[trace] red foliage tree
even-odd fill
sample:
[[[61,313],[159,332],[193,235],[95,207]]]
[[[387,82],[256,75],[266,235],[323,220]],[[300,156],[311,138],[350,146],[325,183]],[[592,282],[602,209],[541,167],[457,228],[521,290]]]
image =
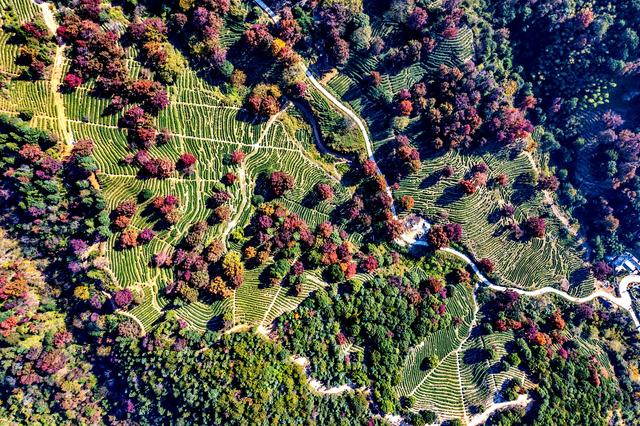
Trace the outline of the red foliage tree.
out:
[[[339,37],[335,37],[332,45],[331,50],[334,59],[338,64],[343,65],[348,61],[350,54],[349,43]]]
[[[370,255],[369,254],[366,258],[361,261],[360,265],[363,270],[370,273],[375,271],[378,267],[379,265],[377,260],[374,256]]]
[[[513,205],[509,204],[505,204],[502,208],[501,210],[501,214],[505,217],[511,217],[513,216],[515,212],[515,208]]]
[[[443,178],[449,178],[453,176],[455,172],[455,169],[450,165],[446,165],[441,171],[440,173]]]
[[[550,324],[554,329],[558,330],[562,330],[566,327],[566,323],[564,319],[563,319],[560,310],[555,310],[550,319]]]
[[[451,242],[459,243],[461,240],[463,232],[462,226],[458,223],[449,223],[443,227],[446,234],[448,238]]]
[[[474,173],[472,181],[473,181],[474,185],[478,188],[485,186],[487,182],[488,178],[486,173],[478,171]]]
[[[119,215],[121,216],[117,216],[113,222],[113,224],[116,228],[120,229],[124,229],[128,227],[131,223],[131,218],[127,216]]]
[[[281,93],[277,87],[272,85],[258,85],[253,90],[247,101],[247,106],[249,111],[256,116],[269,117],[274,115],[279,111],[280,105],[279,106]]]
[[[219,206],[227,202],[231,199],[231,195],[228,192],[224,191],[215,191],[211,196],[209,201],[212,206],[215,207]]]
[[[225,174],[221,180],[226,186],[230,186],[234,184],[237,179],[237,177],[234,173],[230,172],[229,172]]]
[[[530,237],[543,238],[546,232],[546,223],[544,219],[540,217],[531,217],[526,219],[524,223],[524,227],[526,232]]]
[[[483,258],[478,261],[478,267],[479,267],[481,271],[488,274],[493,273],[495,269],[495,265],[493,261],[487,258]]]
[[[590,9],[584,9],[577,13],[576,12],[575,19],[576,21],[581,28],[584,29],[588,28],[590,25],[594,20],[594,14],[592,10]]]
[[[231,152],[230,158],[230,162],[235,165],[239,164],[243,161],[246,156],[247,155],[243,152],[238,150]]]
[[[130,289],[126,288],[116,292],[114,296],[114,302],[117,307],[121,309],[126,309],[130,305],[133,300],[133,295]]]
[[[329,201],[334,198],[334,193],[332,187],[325,183],[318,183],[315,187],[315,191],[317,195],[321,200],[325,201]]]
[[[368,159],[363,162],[362,167],[363,172],[365,176],[369,177],[374,176],[377,174],[377,167],[374,161]]]
[[[147,173],[152,176],[160,179],[164,179],[170,177],[175,170],[175,163],[169,159],[161,158],[154,158],[147,161],[142,165]]]
[[[424,28],[427,23],[428,19],[428,14],[424,9],[419,7],[415,7],[409,16],[407,20],[407,24],[411,30],[419,32]]]
[[[442,32],[442,36],[447,39],[451,39],[456,37],[458,35],[459,29],[456,27],[448,27]]]
[[[544,190],[553,191],[551,192],[556,191],[559,187],[559,181],[557,177],[553,175],[545,175],[541,177],[540,177],[538,181],[538,185],[540,189]]]
[[[432,294],[436,294],[440,292],[444,287],[444,285],[443,281],[434,277],[429,277],[426,282],[425,285],[426,289]]]
[[[179,158],[178,162],[178,166],[182,171],[183,173],[188,174],[193,174],[197,160],[196,156],[191,153],[187,152],[182,154]]]
[[[370,79],[369,79],[372,86],[376,87],[380,86],[382,80],[381,79],[381,74],[377,71],[371,71],[370,75]]]
[[[396,135],[396,147],[395,152],[398,158],[402,164],[408,166],[409,170],[407,171],[414,173],[420,170],[421,166],[420,156],[418,150],[411,146],[408,138],[404,135]]]
[[[227,205],[223,205],[216,207],[213,212],[215,220],[220,223],[228,221],[230,219],[231,213],[230,207]]]
[[[77,75],[73,73],[69,73],[65,76],[64,81],[64,87],[70,90],[75,90],[81,86],[83,82],[82,78]]]
[[[504,187],[504,186],[508,185],[509,181],[508,175],[504,173],[500,173],[496,178],[496,183],[499,185]]]
[[[80,157],[92,155],[94,147],[94,142],[90,139],[82,139],[74,142],[72,152],[73,154]]]
[[[389,240],[395,240],[401,236],[405,229],[403,222],[399,220],[392,217],[385,222],[385,227],[386,235]]]
[[[254,48],[268,49],[271,45],[273,41],[273,37],[270,33],[267,26],[263,24],[254,24],[244,32],[243,36],[245,42],[249,47]]]
[[[295,46],[302,38],[301,27],[295,19],[289,7],[286,7],[281,10],[281,18],[277,25],[276,30],[277,36],[291,46]]]
[[[287,192],[293,189],[295,184],[293,177],[281,171],[277,171],[272,173],[269,177],[269,182],[270,188],[274,195],[278,196],[282,196]]]
[[[413,110],[413,105],[411,101],[407,99],[403,100],[401,100],[398,104],[397,109],[400,115],[405,116],[410,116]]]
[[[151,94],[145,104],[153,111],[159,111],[164,109],[168,107],[170,102],[167,92],[164,90],[157,90]]]
[[[124,230],[120,237],[119,241],[122,248],[126,249],[136,247],[138,242],[138,231],[132,228],[129,228]]]
[[[608,264],[602,260],[595,263],[591,269],[593,274],[595,278],[601,281],[607,279],[613,272],[613,268]]]
[[[65,365],[67,361],[67,357],[62,350],[58,349],[54,349],[56,350],[46,351],[41,354],[36,363],[37,369],[44,374],[50,375],[55,373],[61,370]]]
[[[125,112],[122,119],[122,125],[128,128],[132,129],[136,127],[145,123],[149,119],[145,115],[145,111],[139,106],[134,106]]]
[[[474,193],[478,190],[474,181],[470,179],[464,179],[459,182],[460,187],[465,194],[472,194]]]
[[[415,205],[415,201],[413,197],[409,195],[405,195],[400,198],[400,206],[402,209],[406,211],[410,211],[414,206]]]
[[[21,157],[29,162],[35,163],[41,160],[45,155],[40,146],[33,144],[25,144],[20,148],[19,153]]]
[[[137,210],[137,203],[133,199],[129,199],[120,203],[114,210],[115,214],[129,217],[133,217]]]
[[[446,231],[443,226],[437,225],[433,225],[429,230],[427,236],[427,240],[430,246],[434,247],[434,249],[440,249],[448,246],[450,241]]]
[[[289,87],[289,91],[292,97],[297,98],[305,98],[307,95],[308,91],[308,87],[306,83],[302,81],[298,81],[293,84]]]
[[[156,235],[156,233],[150,228],[145,228],[140,232],[139,236],[139,240],[143,243],[147,243],[154,239]]]
[[[460,268],[456,270],[455,270],[453,274],[456,281],[460,283],[467,284],[471,282],[471,274],[464,268]]]

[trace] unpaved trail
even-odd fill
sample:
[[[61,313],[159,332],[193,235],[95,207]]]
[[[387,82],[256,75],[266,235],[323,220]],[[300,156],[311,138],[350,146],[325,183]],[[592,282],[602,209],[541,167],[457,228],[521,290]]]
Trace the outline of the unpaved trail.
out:
[[[573,237],[577,236],[577,232],[571,225],[568,217],[561,210],[556,203],[549,191],[544,191],[544,199],[545,203],[549,204],[554,215],[562,224],[568,232]]]
[[[50,4],[46,2],[41,2],[33,1],[41,10],[45,24],[52,34],[55,35],[57,30],[58,25],[51,10]]]
[[[348,384],[344,384],[340,386],[336,386],[328,388],[323,384],[319,381],[310,377],[307,371],[309,364],[309,360],[305,357],[296,357],[292,357],[292,362],[300,366],[304,369],[308,379],[308,383],[311,388],[317,393],[325,395],[335,395],[340,394],[344,392],[351,391],[365,391],[368,389],[366,387],[360,388],[356,388]]]
[[[590,248],[586,242],[586,239],[582,237],[578,231],[570,224],[570,219],[562,209],[558,205],[554,199],[552,193],[547,190],[543,190],[543,196],[544,202],[549,205],[553,214],[559,221],[571,236],[577,239],[578,244],[583,245],[586,251],[589,252]],[[540,170],[532,154],[526,150],[522,152],[528,159],[535,172],[539,174]]]
[[[56,46],[56,51],[51,71],[50,82],[50,87],[56,112],[56,117],[60,133],[64,143],[62,150],[62,157],[67,156],[70,152],[73,145],[73,137],[68,127],[67,118],[63,100],[59,90],[60,85],[62,81],[62,75],[64,63],[64,51],[65,45],[58,43]],[[34,1],[36,5],[40,8],[45,23],[50,32],[55,36],[57,31],[58,26],[51,8],[53,7],[50,3],[44,2],[39,3]]]
[[[307,78],[314,87],[331,103],[344,114],[355,122],[362,135],[364,140],[368,158],[375,164],[377,174],[381,176],[386,180],[378,166],[374,156],[374,149],[366,127],[361,118],[328,91],[325,88],[315,77],[309,68],[305,65]],[[255,2],[271,19],[275,23],[279,23],[280,17],[261,0],[255,0]],[[391,191],[388,185],[386,185],[386,191],[392,200],[390,208],[395,218],[397,218],[396,211]]]
[[[521,394],[516,400],[511,401],[499,402],[495,402],[490,405],[485,411],[470,418],[466,426],[478,426],[484,424],[487,420],[494,412],[499,411],[503,409],[508,409],[518,407],[525,407],[531,403],[532,399],[525,394]]]

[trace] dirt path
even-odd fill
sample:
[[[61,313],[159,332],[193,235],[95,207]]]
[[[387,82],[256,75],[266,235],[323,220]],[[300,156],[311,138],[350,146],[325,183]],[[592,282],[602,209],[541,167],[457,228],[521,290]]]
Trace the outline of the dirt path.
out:
[[[59,88],[62,81],[62,77],[64,62],[64,50],[65,46],[57,43],[55,55],[51,71],[50,82],[50,87],[56,112],[56,117],[60,133],[64,143],[62,150],[63,157],[69,154],[73,145],[73,137],[68,127],[67,118],[63,101]],[[51,8],[53,7],[50,3],[44,2],[39,3],[35,2],[40,9],[45,23],[50,32],[55,36],[57,31],[58,26]]]
[[[377,174],[385,178],[378,166],[374,156],[374,150],[373,145],[369,137],[367,129],[361,118],[339,100],[334,97],[315,77],[305,64],[307,78],[312,85],[331,103],[344,114],[354,121],[362,134],[367,152],[368,157],[376,166]],[[255,0],[255,2],[271,19],[275,23],[279,22],[280,17],[261,0]],[[391,191],[388,185],[386,185],[386,191],[392,200],[390,209],[397,219],[396,211]]]
[[[250,145],[252,151],[248,154],[246,156],[238,170],[238,180],[240,191],[240,204],[234,213],[233,219],[229,220],[221,236],[221,240],[226,250],[227,246],[227,237],[236,226],[239,220],[247,206],[249,199],[247,191],[247,182],[246,169],[245,165],[248,158],[254,155],[260,147],[269,130],[280,114],[286,110],[284,109],[269,119],[264,129],[256,142]]]
[[[297,357],[293,356],[291,361],[300,366],[304,369],[308,379],[308,385],[317,393],[325,395],[335,395],[340,394],[344,392],[351,391],[366,391],[368,388],[356,388],[348,384],[344,384],[340,386],[336,386],[328,388],[323,384],[319,381],[310,377],[307,370],[309,365],[309,360],[305,357]]]
[[[582,245],[588,254],[590,252],[590,248],[587,243],[585,238],[571,225],[570,219],[567,215],[555,201],[552,194],[547,190],[543,191],[544,197],[544,202],[549,205],[553,214],[559,221],[571,236],[577,239],[578,244]],[[539,174],[540,170],[535,160],[530,152],[524,151],[523,153],[528,159],[535,172]]]
[[[516,400],[511,401],[499,402],[495,402],[490,405],[484,412],[471,417],[466,426],[478,426],[484,424],[487,420],[494,412],[499,411],[503,409],[519,407],[525,407],[531,403],[532,399],[525,394],[521,394]]]
[[[577,231],[572,227],[568,218],[555,202],[550,192],[548,191],[544,191],[544,199],[545,203],[549,204],[554,215],[563,225],[567,230],[569,234],[575,237],[577,235]]]

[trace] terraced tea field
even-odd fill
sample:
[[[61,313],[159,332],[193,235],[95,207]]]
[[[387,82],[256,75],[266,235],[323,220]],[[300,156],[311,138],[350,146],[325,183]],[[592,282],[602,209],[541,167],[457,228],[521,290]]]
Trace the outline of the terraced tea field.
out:
[[[323,163],[312,153],[311,129],[293,114],[286,112],[267,122],[248,121],[239,107],[230,106],[218,89],[208,86],[191,71],[186,71],[169,90],[171,105],[158,117],[159,127],[168,129],[173,135],[170,143],[152,148],[149,154],[176,160],[182,152],[193,152],[199,159],[193,176],[183,176],[177,172],[168,179],[139,179],[133,167],[122,163],[121,159],[129,152],[125,135],[116,125],[118,116],[104,116],[105,101],[91,96],[89,86],[64,97],[67,114],[75,139],[91,138],[98,142],[94,153],[99,165],[98,177],[109,207],[113,208],[126,199],[134,198],[144,189],[151,189],[155,195],[176,195],[180,198],[182,218],[171,230],[161,231],[153,242],[145,246],[123,251],[111,248],[107,253],[120,286],[151,286],[153,292],[145,289],[145,304],[133,312],[144,312],[144,318],[152,318],[149,305],[164,306],[169,302],[163,299],[161,289],[170,279],[170,273],[149,267],[149,258],[158,251],[171,253],[193,223],[208,218],[210,211],[205,204],[215,185],[226,172],[234,172],[240,179],[230,188],[232,212],[231,223],[218,225],[209,231],[208,238],[225,237],[236,227],[241,229],[248,223],[252,209],[250,200],[259,174],[269,170],[283,170],[294,177],[297,186],[281,200],[290,209],[296,212],[312,226],[325,221],[335,204],[321,203],[312,207],[304,200],[317,181],[336,182],[335,171],[331,165]],[[233,311],[234,323],[265,323],[284,309],[293,309],[303,297],[293,297],[278,288],[261,289],[258,285],[258,271],[250,271],[245,284],[232,299],[209,306],[197,303],[176,310],[196,328],[203,329],[211,319],[227,310]],[[222,159],[235,150],[243,150],[247,155],[241,167],[226,165]],[[155,224],[147,216],[136,215],[132,225],[139,230]],[[317,283],[308,282],[303,295],[317,287]],[[344,190],[338,189],[338,201],[348,196]],[[139,204],[143,211],[149,202]]]
[[[457,286],[453,300],[446,305],[453,318],[460,318],[461,323],[457,326],[452,325],[434,333],[419,345],[411,350],[406,360],[401,380],[397,388],[399,394],[413,397],[415,401],[412,410],[432,410],[442,419],[470,418],[474,414],[481,412],[492,403],[505,381],[512,378],[524,378],[524,373],[515,368],[500,373],[485,357],[486,348],[495,347],[499,359],[506,354],[503,344],[514,339],[511,333],[494,334],[489,337],[482,336],[476,326],[478,319],[472,292],[469,287]],[[422,369],[423,359],[436,355],[438,362],[436,366],[427,370]]]
[[[41,16],[39,8],[34,2],[27,0],[0,0],[0,11],[3,23],[9,21],[15,17],[19,22],[28,21],[32,21],[37,17]],[[19,47],[11,41],[11,34],[2,29],[0,31],[0,70],[5,74],[16,76],[20,74],[20,67],[14,62],[18,54]]]
[[[457,327],[453,325],[434,333],[410,351],[405,361],[402,377],[396,389],[400,395],[414,397],[414,403],[411,410],[430,410],[435,412],[440,420],[461,419],[468,421],[475,415],[483,412],[496,402],[501,401],[501,393],[508,381],[515,379],[529,389],[535,388],[536,384],[529,379],[523,369],[510,365],[505,371],[499,367],[504,357],[513,352],[514,331],[496,332],[486,335],[478,325],[486,322],[481,312],[476,311],[476,302],[472,297],[471,288],[458,285],[452,301],[447,304],[447,309],[454,318],[460,318],[461,323]],[[568,332],[566,338],[575,339],[581,353],[593,357],[612,375],[613,370],[600,341],[574,337]],[[423,370],[423,359],[436,355],[438,362],[434,368]],[[557,351],[562,347],[558,344],[551,344],[550,351]],[[494,352],[493,358],[489,358],[489,351]]]
[[[583,265],[581,250],[576,243],[559,239],[562,225],[545,204],[541,193],[528,190],[526,183],[529,174],[534,172],[534,167],[527,156],[521,155],[515,158],[505,151],[497,154],[483,155],[455,153],[424,159],[421,171],[404,179],[399,190],[394,192],[395,196],[412,195],[416,202],[415,210],[432,219],[443,215],[451,221],[461,223],[465,230],[463,245],[477,258],[487,257],[495,261],[498,274],[505,285],[529,289],[551,286],[559,287],[565,278],[571,282],[570,293],[577,296],[587,295],[593,290],[594,282]],[[361,59],[356,56],[328,82],[328,87],[365,119],[375,140],[376,149],[383,147],[391,138],[389,118],[384,107],[374,101],[370,89],[361,90],[368,85],[362,80],[379,66],[375,58]],[[393,95],[422,79],[424,75],[437,69],[440,64],[451,66],[459,65],[473,56],[473,34],[470,28],[462,28],[454,38],[441,40],[424,65],[416,64],[392,73],[382,73],[381,89]],[[544,215],[548,226],[548,238],[535,239],[525,243],[514,241],[506,229],[506,220],[498,217],[498,211],[506,202],[518,206],[515,217],[518,221],[532,215]],[[481,161],[487,163],[490,169],[489,178],[505,172],[513,184],[505,188],[483,189],[470,196],[463,196],[455,190],[456,184],[471,167]],[[450,179],[438,180],[438,173],[446,165],[452,165],[457,172]],[[406,133],[414,136],[420,132],[419,126],[411,123]]]
[[[148,329],[167,308],[176,308],[163,296],[163,289],[172,278],[172,270],[149,267],[149,261],[156,252],[172,253],[193,223],[207,218],[211,212],[206,205],[207,200],[222,176],[230,171],[238,175],[238,182],[230,188],[232,215],[230,223],[213,226],[208,232],[207,239],[217,237],[227,240],[233,228],[241,229],[248,223],[253,208],[250,201],[259,173],[281,169],[295,178],[295,189],[280,199],[289,209],[297,213],[313,227],[328,218],[336,204],[323,202],[316,205],[305,200],[309,192],[317,182],[336,183],[338,174],[334,165],[323,162],[316,150],[310,127],[302,120],[302,114],[289,105],[279,116],[267,122],[248,120],[238,105],[189,69],[185,69],[174,86],[169,88],[171,105],[158,116],[158,127],[168,129],[173,135],[171,143],[150,149],[151,156],[165,157],[175,161],[182,152],[193,152],[198,158],[195,174],[186,177],[177,172],[167,179],[140,179],[135,168],[120,161],[129,153],[125,132],[117,127],[119,114],[104,114],[109,101],[92,96],[92,83],[86,84],[75,92],[63,95],[65,121],[75,140],[89,138],[96,142],[94,154],[99,166],[97,177],[109,208],[113,208],[123,201],[137,197],[143,189],[151,189],[154,195],[177,195],[180,200],[181,220],[169,230],[160,230],[152,243],[127,250],[116,249],[116,234],[107,242],[107,254],[111,269],[120,287],[130,287],[141,293],[144,302],[130,312]],[[258,285],[258,271],[248,271],[246,284],[232,298],[209,305],[198,302],[177,308],[176,312],[195,328],[203,330],[226,312],[231,312],[234,323],[267,324],[284,310],[292,309],[310,292],[323,284],[318,278],[312,276],[305,282],[303,294],[296,298],[280,288],[265,289]],[[0,100],[0,111],[15,115],[24,110],[31,110],[34,114],[31,124],[60,134],[50,79],[35,82],[12,80]],[[17,47],[7,44],[8,37],[5,33],[0,39],[3,56],[0,60],[1,69],[9,75],[17,75],[18,69],[14,66]],[[42,12],[33,2],[20,0],[16,10],[21,21],[31,20]],[[247,155],[241,167],[226,165],[222,159],[235,150],[243,150]],[[132,227],[139,230],[154,226],[157,219],[138,213],[133,218]],[[142,68],[135,60],[135,48],[128,51],[128,65],[132,78],[140,74]],[[346,191],[336,184],[336,203],[349,197]],[[139,212],[145,210],[150,201],[139,203]]]
[[[515,158],[508,158],[508,153],[504,152],[500,155],[465,155],[451,152],[424,162],[420,172],[403,180],[397,195],[412,195],[415,199],[417,209],[429,217],[447,216],[450,221],[461,223],[464,229],[463,244],[477,259],[487,257],[494,261],[501,281],[507,286],[534,289],[546,286],[560,287],[562,280],[567,279],[571,283],[570,293],[575,296],[585,296],[593,290],[593,280],[586,271],[577,245],[559,238],[562,226],[544,204],[542,193],[534,190],[526,183],[533,169],[528,157],[522,154]],[[529,216],[544,215],[547,222],[547,236],[543,239],[532,239],[526,242],[514,240],[507,226],[507,220],[499,215],[499,209],[508,202],[516,207],[515,220],[520,221]],[[483,160],[489,167],[489,181],[504,172],[512,184],[504,187],[483,188],[471,195],[462,195],[456,184],[471,167]],[[439,172],[446,165],[452,165],[456,172],[449,179],[438,179]]]
[[[420,80],[428,73],[437,70],[440,65],[456,66],[473,57],[473,33],[470,28],[462,27],[456,36],[450,39],[441,39],[432,53],[421,63],[416,63],[409,66],[395,70],[385,69],[382,65],[382,58],[364,57],[354,53],[347,64],[326,83],[327,88],[351,106],[368,124],[373,140],[384,140],[390,136],[389,115],[384,106],[375,99],[382,91],[389,96],[397,94],[401,89],[409,87]],[[371,25],[374,29],[373,34],[383,37],[390,29],[387,22],[376,22]],[[379,87],[373,90],[368,82],[371,71],[379,71],[381,75],[381,82]]]
[[[50,80],[46,79],[35,82],[19,79],[23,69],[15,64],[19,50],[19,46],[15,41],[13,35],[0,27],[0,75],[9,80],[0,97],[0,111],[12,115],[17,115],[22,112],[29,112],[33,114],[33,118],[30,122],[33,126],[59,134],[52,94]],[[36,19],[42,19],[42,14],[38,6],[30,0],[1,0],[0,5],[0,15],[3,21],[17,19],[18,22],[30,22]]]

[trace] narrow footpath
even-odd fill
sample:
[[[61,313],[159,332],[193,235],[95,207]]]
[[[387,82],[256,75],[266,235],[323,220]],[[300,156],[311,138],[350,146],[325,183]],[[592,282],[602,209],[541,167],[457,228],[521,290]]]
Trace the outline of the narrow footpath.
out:
[[[56,42],[56,50],[51,70],[50,83],[50,88],[56,112],[56,117],[61,138],[64,142],[63,151],[63,156],[69,154],[73,145],[73,137],[68,127],[64,104],[59,89],[62,79],[64,60],[64,51],[65,47],[63,44]],[[58,25],[52,11],[52,5],[47,2],[38,2],[34,0],[34,3],[40,8],[45,24],[54,37],[56,36]]]

